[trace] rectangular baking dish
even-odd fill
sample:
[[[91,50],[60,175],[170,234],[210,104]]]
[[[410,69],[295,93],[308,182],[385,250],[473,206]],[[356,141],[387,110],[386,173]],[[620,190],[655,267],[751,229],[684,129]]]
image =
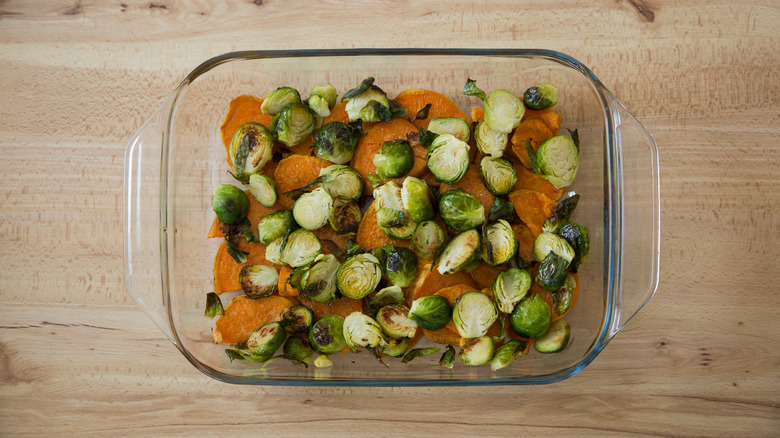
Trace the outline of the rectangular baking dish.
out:
[[[659,176],[657,146],[651,135],[582,63],[564,54],[546,50],[356,49],[321,51],[253,51],[229,53],[208,60],[192,71],[130,140],[125,153],[123,222],[126,290],[192,364],[207,375],[224,382],[247,384],[349,385],[463,385],[552,383],[572,376],[586,367],[618,332],[655,294],[659,273]],[[580,300],[566,318],[572,328],[572,341],[562,353],[545,355],[534,352],[519,358],[509,367],[492,373],[489,367],[468,367],[458,363],[452,370],[437,365],[439,355],[427,356],[405,365],[393,360],[386,369],[369,354],[336,354],[331,368],[305,368],[280,359],[264,366],[246,361],[229,361],[223,346],[214,344],[210,330],[214,323],[203,316],[205,293],[211,291],[213,258],[220,239],[205,238],[214,217],[210,207],[213,186],[234,182],[226,171],[225,154],[219,130],[231,99],[244,93],[261,97],[282,84],[306,91],[316,84],[332,83],[341,94],[372,75],[390,97],[408,88],[432,89],[448,96],[467,114],[477,101],[461,92],[467,78],[475,78],[482,89],[505,88],[520,96],[529,85],[550,81],[560,89],[557,109],[563,116],[562,129],[578,129],[581,143],[581,166],[575,183],[566,189],[582,195],[574,217],[589,228],[591,247],[587,263],[580,268]]]

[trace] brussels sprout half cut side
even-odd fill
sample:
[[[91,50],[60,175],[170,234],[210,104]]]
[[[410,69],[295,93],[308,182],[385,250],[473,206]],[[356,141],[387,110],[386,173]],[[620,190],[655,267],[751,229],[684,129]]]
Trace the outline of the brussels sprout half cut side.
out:
[[[571,330],[569,325],[564,319],[560,318],[552,323],[549,330],[546,335],[538,339],[534,343],[534,349],[539,352],[546,354],[560,352],[567,346],[571,336]]]
[[[518,244],[513,230],[508,222],[500,218],[499,220],[490,224],[483,226],[482,231],[482,260],[492,266],[498,266],[509,262],[515,255],[518,248]]]
[[[444,134],[436,137],[429,147],[426,156],[427,167],[431,171],[438,181],[450,184],[454,184],[460,180],[467,171],[469,163],[469,145],[450,134]]]
[[[452,274],[465,268],[474,261],[479,259],[481,243],[480,233],[477,230],[473,229],[458,235],[449,242],[443,251],[440,257],[436,268],[440,274],[447,275]]]
[[[286,338],[286,332],[280,323],[274,321],[263,325],[252,333],[246,343],[247,351],[253,355],[260,356],[269,356],[274,354],[282,345]]]
[[[356,233],[362,217],[362,212],[359,205],[354,201],[342,198],[334,198],[333,207],[328,221],[331,227],[339,236]]]
[[[491,326],[498,318],[498,310],[490,297],[481,292],[474,291],[467,292],[457,298],[453,307],[452,320],[458,333],[465,338],[476,338],[485,336],[488,330]]]
[[[524,92],[523,99],[524,104],[529,108],[535,110],[540,110],[552,107],[558,103],[558,89],[553,85],[549,83],[540,83],[531,87],[530,87]]]
[[[332,198],[341,198],[353,200],[359,203],[362,199],[364,187],[364,182],[362,176],[354,169],[345,165],[331,165],[321,170],[318,178],[314,182],[324,189],[330,194]]]
[[[323,317],[314,324],[309,331],[309,342],[312,348],[318,353],[324,355],[332,354],[340,351],[346,346],[346,342],[343,331],[344,323],[344,319],[340,316],[336,314],[331,314]]]
[[[413,284],[417,275],[417,258],[413,251],[404,247],[396,247],[391,245],[387,250],[384,270],[389,280],[393,285],[401,287],[407,287]]]
[[[496,349],[494,356],[490,363],[491,370],[494,371],[507,367],[517,358],[524,353],[527,343],[526,341],[516,340],[510,340],[505,344]]]
[[[305,193],[298,198],[295,203],[293,209],[293,215],[297,223],[303,228],[309,230],[316,230],[328,223],[333,205],[333,200],[329,193],[321,186],[308,193]]]
[[[484,182],[486,187],[493,195],[500,196],[506,195],[513,189],[518,180],[516,168],[507,160],[502,158],[487,156],[480,161],[480,174]]]
[[[262,124],[255,122],[249,122],[242,125],[235,131],[228,149],[228,153],[232,166],[235,171],[234,177],[239,181],[245,184],[249,182],[249,176],[260,172],[267,162],[272,158],[273,142],[273,138],[271,132]]]
[[[212,207],[214,212],[220,222],[230,225],[237,224],[246,219],[250,205],[249,200],[244,191],[232,185],[226,184],[216,186],[213,192]]]
[[[377,313],[375,319],[386,336],[390,338],[411,337],[415,335],[418,324],[408,316],[409,310],[406,306],[394,304],[382,307]]]
[[[543,298],[538,295],[532,295],[521,300],[515,307],[510,316],[510,327],[513,332],[518,335],[527,338],[540,338],[547,334],[550,328],[552,321],[551,309]]]
[[[349,162],[352,158],[357,147],[360,134],[358,130],[344,122],[334,121],[323,125],[314,137],[314,142],[315,154],[319,157],[337,164],[344,164]]]
[[[299,304],[291,306],[280,315],[278,320],[288,334],[295,335],[307,334],[314,322],[314,316],[311,310],[304,306]]]
[[[434,259],[444,247],[447,241],[447,235],[445,230],[435,221],[429,220],[418,224],[412,236],[411,245],[414,252],[420,257],[424,259]]]
[[[380,282],[382,273],[381,267],[378,259],[372,254],[364,253],[348,258],[339,268],[337,272],[337,283],[339,291],[345,296],[354,299],[361,299],[373,292]]]
[[[344,319],[343,332],[346,343],[353,351],[358,351],[360,347],[373,349],[385,347],[386,342],[384,339],[382,330],[378,323],[370,317],[360,312],[353,312]]]
[[[283,346],[283,354],[286,356],[291,357],[301,362],[306,365],[310,362],[313,356],[313,350],[308,342],[299,336],[289,336]]]
[[[534,244],[534,257],[536,261],[540,262],[544,260],[550,252],[554,253],[558,256],[563,258],[569,263],[575,256],[575,252],[569,243],[562,236],[548,232],[542,232],[537,237]]]
[[[271,207],[276,203],[277,199],[276,184],[270,177],[260,174],[252,174],[249,178],[249,190],[251,195],[262,205],[266,207]]]
[[[452,312],[452,308],[449,303],[444,297],[437,295],[430,295],[413,300],[408,316],[420,327],[426,330],[438,330],[446,326],[451,318]]]
[[[369,301],[367,307],[367,313],[369,316],[373,316],[383,307],[391,305],[403,305],[405,301],[403,290],[397,286],[389,286],[378,291]]]
[[[477,147],[484,155],[497,157],[501,157],[504,153],[509,141],[508,133],[503,133],[493,129],[483,120],[476,125],[474,132]]]
[[[348,97],[348,101],[345,108],[350,122],[361,118],[365,122],[376,122],[383,121],[381,114],[381,109],[377,107],[372,107],[372,105],[378,105],[385,108],[388,114],[390,110],[390,102],[385,93],[378,87],[372,85],[359,94],[349,97],[349,92],[343,96]],[[370,104],[373,100],[377,104]]]
[[[527,271],[513,267],[499,273],[494,282],[492,290],[499,310],[504,313],[511,313],[515,305],[525,297],[531,286],[532,282],[531,276]]]
[[[282,245],[280,253],[280,260],[292,267],[297,267],[307,265],[313,261],[322,252],[322,244],[318,237],[310,231],[303,229],[297,229],[288,235],[286,243]],[[270,246],[266,248],[267,255]]]
[[[491,128],[504,134],[508,134],[519,125],[525,112],[525,107],[520,99],[508,90],[498,89],[491,92],[484,101],[484,120]]]
[[[275,116],[271,124],[271,132],[279,143],[289,147],[295,146],[312,134],[316,124],[316,119],[309,107],[300,103],[291,103]]]
[[[401,188],[401,196],[403,208],[410,217],[412,221],[419,223],[430,220],[435,219],[435,214],[428,185],[422,180],[412,176],[408,176],[404,181]]]
[[[239,275],[239,282],[247,297],[252,298],[258,298],[270,296],[278,287],[278,271],[273,267],[262,265],[246,265],[241,268]]]
[[[313,264],[306,270],[301,279],[300,292],[304,297],[316,302],[328,302],[336,299],[337,285],[337,279],[336,277],[340,264],[333,254],[318,255]]]
[[[537,174],[551,183],[557,188],[562,188],[572,184],[576,176],[579,166],[580,161],[578,144],[574,139],[576,136],[576,130],[573,136],[562,135],[553,137],[545,140],[539,147],[535,154],[530,146],[526,146],[533,169]]]
[[[295,89],[290,87],[284,86],[285,87],[280,87],[271,92],[263,101],[261,105],[261,112],[264,114],[275,115],[281,112],[287,105],[296,103],[300,104],[301,100],[299,92]]]
[[[429,123],[427,130],[439,135],[446,134],[450,134],[462,141],[468,143],[471,136],[471,128],[466,120],[458,117],[443,117],[441,118],[432,118]]]
[[[485,221],[485,211],[483,205],[471,194],[461,189],[449,190],[439,199],[439,215],[446,225],[456,231],[460,232],[470,230],[482,225]]]
[[[462,363],[471,366],[478,366],[488,364],[494,356],[495,348],[493,340],[487,336],[483,336],[472,339],[469,339],[462,347],[459,356]]]

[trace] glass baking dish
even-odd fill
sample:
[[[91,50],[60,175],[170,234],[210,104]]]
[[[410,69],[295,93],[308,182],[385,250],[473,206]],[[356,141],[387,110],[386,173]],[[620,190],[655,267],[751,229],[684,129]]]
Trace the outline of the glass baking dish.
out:
[[[548,50],[356,49],[321,51],[252,51],[231,53],[213,58],[194,69],[130,140],[125,153],[123,221],[126,290],[192,364],[207,375],[224,382],[250,384],[347,385],[435,385],[536,384],[560,381],[581,371],[656,292],[659,269],[659,176],[657,147],[651,135],[582,63],[566,55]],[[563,115],[562,130],[578,128],[581,145],[581,167],[575,183],[566,189],[582,195],[574,217],[589,228],[591,247],[587,263],[580,268],[580,300],[566,318],[572,328],[572,340],[562,353],[543,355],[533,351],[504,369],[492,373],[489,366],[470,367],[457,363],[452,370],[437,365],[439,355],[431,355],[406,364],[391,360],[387,369],[368,354],[335,354],[333,368],[305,368],[280,359],[264,366],[246,361],[229,361],[222,345],[214,344],[210,331],[214,323],[203,316],[206,292],[211,291],[213,258],[221,239],[205,238],[213,219],[211,196],[215,185],[234,182],[227,171],[219,129],[231,99],[244,93],[262,97],[281,84],[305,91],[315,84],[332,83],[341,94],[371,75],[390,97],[407,88],[431,89],[445,94],[468,113],[479,101],[462,93],[466,78],[474,78],[485,91],[503,87],[520,96],[528,86],[541,82],[553,83],[560,89],[557,111]],[[425,338],[417,346],[426,346]]]

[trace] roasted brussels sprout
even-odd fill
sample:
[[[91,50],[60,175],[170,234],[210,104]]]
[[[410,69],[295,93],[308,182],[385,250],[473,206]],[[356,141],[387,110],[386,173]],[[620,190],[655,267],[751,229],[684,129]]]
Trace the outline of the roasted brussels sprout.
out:
[[[386,340],[386,345],[379,351],[383,354],[390,357],[399,357],[403,356],[406,352],[408,348],[409,344],[409,338],[403,337],[399,338],[390,339]]]
[[[287,333],[293,335],[301,335],[307,333],[310,329],[314,322],[314,316],[311,310],[304,306],[299,304],[291,306],[281,314],[278,320]]]
[[[405,302],[403,290],[397,286],[389,286],[378,291],[369,301],[367,307],[367,313],[369,316],[373,316],[383,307],[391,305],[401,305]]]
[[[303,229],[297,229],[291,233],[286,238],[286,244],[282,245],[280,255],[280,260],[292,267],[296,267],[306,265],[310,263],[321,253],[322,245],[318,237],[310,231]]]
[[[482,231],[482,250],[481,252],[482,260],[492,266],[496,266],[507,263],[515,256],[518,248],[518,244],[511,226],[507,221],[501,219],[490,224],[483,226]]]
[[[484,155],[496,157],[501,157],[504,153],[509,141],[508,133],[503,133],[493,129],[483,120],[477,124],[474,130],[474,134],[477,147]]]
[[[404,139],[398,139],[384,142],[382,146],[373,159],[376,170],[367,176],[368,181],[373,185],[376,185],[385,179],[399,177],[405,175],[412,169],[414,161],[414,155],[409,141]]]
[[[490,297],[481,292],[474,291],[467,292],[457,298],[453,307],[452,319],[456,329],[461,336],[465,338],[477,338],[485,335],[490,327],[498,319],[498,310]]]
[[[525,297],[532,284],[531,276],[527,271],[516,268],[510,268],[499,273],[494,282],[492,290],[499,310],[504,313],[511,313],[515,305]]]
[[[381,121],[388,123],[392,122],[394,108],[399,108],[393,105],[393,101],[388,100],[388,105],[386,105],[381,101],[372,99],[367,102],[363,108],[359,111],[358,116],[361,120],[378,122]]]
[[[417,258],[413,251],[404,247],[396,247],[391,245],[387,250],[386,255],[386,261],[384,265],[384,270],[389,280],[393,285],[401,287],[407,287],[414,283],[417,273]]]
[[[552,216],[546,219],[543,224],[543,231],[545,231],[557,234],[562,226],[566,224],[577,206],[580,195],[575,194],[567,198],[559,201],[558,202]]]
[[[331,165],[320,171],[320,175],[313,183],[324,189],[334,198],[338,197],[352,200],[359,202],[362,200],[364,185],[363,177],[354,169],[345,165]]]
[[[333,200],[329,193],[321,186],[308,193],[305,193],[298,198],[294,204],[293,213],[296,222],[303,228],[310,230],[316,230],[328,223],[333,205]]]
[[[280,210],[262,217],[258,223],[257,237],[263,244],[268,245],[275,240],[291,232],[298,227],[294,219],[292,212],[288,210]]]
[[[437,295],[432,295],[419,298],[413,301],[409,311],[409,317],[420,327],[426,330],[438,330],[446,326],[450,320],[452,313],[452,309],[448,301],[444,297]]]
[[[443,248],[447,241],[447,235],[444,229],[435,221],[429,220],[418,224],[412,236],[411,245],[414,252],[420,257],[426,259],[434,259]]]
[[[281,112],[287,105],[295,103],[301,103],[301,100],[299,92],[293,88],[284,86],[286,87],[280,87],[270,93],[263,101],[261,105],[261,110],[264,114],[275,115]]]
[[[232,185],[225,184],[215,187],[213,194],[212,205],[213,210],[220,222],[230,225],[239,223],[246,219],[250,205],[249,200],[244,191]]]
[[[337,284],[336,274],[340,266],[336,257],[330,254],[317,256],[313,264],[305,272],[301,279],[300,292],[304,297],[317,302],[329,302],[336,298]]]
[[[273,179],[261,174],[252,174],[249,178],[249,190],[251,195],[262,205],[266,207],[271,207],[276,203],[277,199],[276,185]]]
[[[488,221],[495,221],[501,219],[505,220],[510,223],[514,223],[518,218],[514,207],[510,201],[505,198],[495,197],[494,203],[488,215]]]
[[[285,239],[284,237],[280,237],[270,242],[266,247],[265,255],[265,259],[275,264],[285,264],[281,258],[281,252]]]
[[[527,89],[524,94],[523,99],[524,104],[530,109],[539,110],[549,108],[557,104],[557,98],[558,90],[554,85],[547,83],[541,83]]]
[[[373,254],[364,253],[348,258],[339,268],[337,272],[337,283],[339,291],[346,297],[354,299],[361,299],[373,292],[379,283],[382,273],[381,267],[377,258]]]
[[[515,307],[510,316],[510,327],[513,332],[518,335],[527,338],[539,338],[547,334],[551,324],[551,310],[548,305],[542,297],[538,295],[532,295],[521,300]]]
[[[482,336],[468,340],[462,347],[459,356],[462,363],[471,366],[478,366],[488,364],[493,357],[495,349],[493,340],[487,336]]]
[[[527,342],[519,340],[510,340],[505,344],[496,349],[494,356],[490,363],[491,370],[494,371],[504,368],[511,364],[516,358],[523,354],[524,351],[527,346]]]
[[[270,296],[278,288],[278,273],[275,268],[263,265],[246,265],[241,268],[239,275],[239,282],[247,297],[252,298],[258,298]]]
[[[370,105],[371,101],[375,101],[386,109],[389,115],[390,103],[384,91],[373,85],[374,78],[370,77],[364,80],[359,86],[349,91],[343,95],[342,100],[349,99],[345,108],[350,121],[361,119],[365,122],[377,122],[382,120],[379,114],[379,109]],[[370,109],[364,111],[367,106]]]
[[[471,135],[471,129],[468,122],[464,119],[456,117],[445,117],[443,118],[434,118],[430,120],[427,129],[432,132],[439,135],[446,134],[450,134],[462,141],[468,143]]]
[[[455,349],[451,346],[448,345],[446,351],[442,355],[439,361],[439,365],[443,366],[447,368],[452,369],[454,365]]]
[[[526,146],[530,161],[534,171],[541,177],[546,179],[557,188],[562,188],[571,184],[574,180],[578,170],[580,159],[576,131],[573,131],[572,136],[562,135],[553,137],[546,140],[541,144],[535,153],[530,146]]]
[[[206,299],[206,307],[204,313],[205,316],[212,319],[216,316],[224,314],[224,309],[220,299],[218,295],[214,292],[208,292]]]
[[[569,262],[575,257],[575,252],[569,243],[563,238],[555,234],[548,232],[542,232],[537,237],[534,244],[534,257],[536,261],[540,262],[544,260],[550,252],[552,252]]]
[[[288,105],[279,113],[274,118],[271,124],[271,132],[279,143],[283,144],[289,147],[295,146],[312,134],[316,124],[315,116],[307,106],[300,103],[293,103]]]
[[[381,229],[389,236],[393,238],[408,240],[412,235],[417,224],[409,218],[403,207],[402,190],[395,182],[390,181],[375,189],[374,193],[377,222]]]
[[[283,346],[283,354],[307,365],[313,356],[313,350],[307,341],[297,335],[288,337]]]
[[[571,262],[569,269],[576,274],[579,264],[587,262],[587,255],[589,251],[589,236],[586,228],[581,224],[577,222],[570,222],[560,228],[559,235],[562,237],[568,242],[573,250],[575,255]]]
[[[329,219],[329,224],[338,235],[344,235],[356,232],[362,217],[362,213],[359,205],[354,201],[341,198],[335,198]]]
[[[344,325],[344,319],[340,316],[336,314],[331,314],[323,317],[314,324],[309,331],[309,342],[312,348],[319,354],[328,355],[338,352],[346,346],[346,342],[343,331]]]
[[[571,336],[571,330],[569,324],[562,318],[552,322],[549,330],[546,335],[538,339],[534,343],[534,349],[542,354],[554,353],[562,351],[567,345]]]
[[[525,107],[520,99],[508,90],[498,89],[491,92],[484,101],[484,121],[494,130],[507,134],[509,133],[519,125],[525,112]]]
[[[416,334],[417,325],[415,321],[408,317],[409,310],[406,306],[394,304],[382,307],[377,313],[375,319],[385,335],[390,338],[408,337],[412,337]]]
[[[554,310],[557,315],[563,315],[570,309],[573,298],[573,290],[576,286],[576,281],[571,274],[567,274],[563,287],[552,293],[553,306]]]
[[[508,194],[514,187],[517,182],[517,172],[514,166],[508,161],[502,158],[486,156],[481,160],[480,167],[480,173],[487,189],[494,195],[499,196]]]
[[[401,190],[401,195],[403,208],[412,221],[419,223],[425,221],[434,219],[435,215],[428,186],[423,180],[408,175],[404,180]]]
[[[316,368],[327,368],[333,366],[333,362],[328,355],[320,355],[315,359],[313,363]]]
[[[469,145],[450,134],[444,134],[436,137],[429,147],[426,156],[427,167],[431,171],[438,181],[449,184],[453,184],[460,180],[467,171],[469,163]]]
[[[475,260],[479,260],[480,255],[481,241],[480,234],[477,230],[473,229],[458,235],[447,244],[440,257],[437,265],[437,269],[440,274],[447,275],[452,274],[465,268]]]
[[[337,97],[337,90],[330,84],[322,86],[314,86],[307,101],[310,109],[319,117],[326,117],[330,115],[330,110],[335,105]]]
[[[403,356],[402,362],[406,364],[415,359],[420,357],[436,353],[441,350],[437,347],[428,347],[426,348],[417,348],[410,351]]]
[[[315,152],[317,156],[337,164],[345,164],[351,160],[357,146],[360,132],[352,126],[338,121],[334,121],[323,125],[314,138],[314,144]]]
[[[554,252],[550,252],[544,260],[540,264],[536,274],[536,281],[543,289],[553,292],[564,286],[567,277],[569,262],[555,254]]]
[[[439,213],[441,218],[447,226],[458,232],[466,231],[477,227],[483,224],[485,220],[485,213],[483,205],[471,194],[461,189],[454,189],[443,194],[439,201]]]
[[[353,312],[347,316],[344,320],[343,332],[346,343],[353,351],[358,351],[360,347],[371,348],[369,349],[383,348],[386,343],[383,336],[381,328],[377,322],[370,317],[360,312]]]
[[[245,184],[249,182],[249,176],[260,172],[265,165],[272,157],[273,141],[272,135],[264,125],[256,122],[249,122],[242,125],[235,131],[228,149],[230,159],[235,172],[234,177],[241,182]]]
[[[252,333],[246,343],[246,346],[249,353],[259,356],[268,356],[273,355],[278,348],[281,347],[286,338],[286,332],[279,322],[274,321],[263,325]]]

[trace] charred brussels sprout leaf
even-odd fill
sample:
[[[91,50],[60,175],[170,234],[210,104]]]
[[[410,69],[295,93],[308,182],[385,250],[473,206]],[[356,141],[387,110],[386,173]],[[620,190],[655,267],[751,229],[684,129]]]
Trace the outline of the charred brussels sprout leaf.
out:
[[[242,250],[233,242],[232,242],[230,238],[225,238],[227,253],[238,263],[246,263],[247,259],[248,252]]]
[[[518,248],[518,244],[510,224],[506,221],[501,219],[496,222],[483,226],[482,231],[482,259],[491,266],[495,266],[507,263],[515,256]]]
[[[349,98],[345,108],[350,121],[354,121],[360,119],[364,122],[376,122],[393,119],[390,110],[390,102],[385,93],[378,87],[371,85],[363,91],[356,95],[352,96],[352,90],[344,95]]]
[[[514,223],[518,219],[514,207],[510,201],[504,198],[499,197],[495,197],[494,203],[488,215],[488,221],[495,221],[502,219],[510,223]]]
[[[361,299],[373,292],[381,280],[382,270],[378,259],[372,254],[364,253],[348,258],[339,268],[337,272],[337,282],[338,288],[344,296],[354,299]]]
[[[515,305],[525,297],[531,286],[532,282],[531,276],[527,271],[516,268],[510,268],[498,274],[494,281],[493,288],[493,293],[497,304],[500,311],[504,313],[511,313]]]
[[[216,187],[213,192],[212,207],[219,221],[229,225],[237,224],[246,219],[250,205],[249,200],[245,192],[232,185],[224,184]]]
[[[272,158],[273,140],[272,135],[264,125],[256,122],[249,122],[240,126],[235,132],[232,138],[229,148],[229,154],[232,166],[235,170],[234,177],[239,181],[245,184],[249,182],[250,175],[259,173],[268,161]]]
[[[414,156],[409,140],[398,139],[384,142],[382,146],[373,159],[373,163],[377,169],[366,177],[372,185],[376,185],[386,178],[392,178],[404,176],[413,168]]]
[[[486,295],[480,292],[472,291],[474,292],[467,292],[457,298],[453,307],[452,319],[456,329],[461,336],[465,338],[476,338],[484,336],[490,327],[498,318],[498,311],[492,300]]]
[[[540,265],[536,275],[536,282],[544,289],[552,292],[556,291],[562,287],[565,283],[568,271],[569,262],[563,258],[558,256],[554,252],[550,252]]]
[[[248,352],[257,356],[269,356],[274,354],[286,339],[286,333],[279,322],[270,322],[262,326],[251,334],[246,344]]]
[[[386,345],[379,351],[383,354],[390,357],[399,357],[403,356],[406,352],[408,348],[409,344],[409,338],[403,337],[399,338],[390,339],[386,340]]]
[[[517,172],[514,166],[508,161],[502,158],[486,156],[481,160],[480,167],[480,173],[483,181],[488,189],[493,195],[500,196],[508,194],[514,187],[517,182]]]
[[[384,271],[392,284],[401,287],[408,287],[414,283],[417,273],[417,258],[413,251],[404,247],[397,247],[391,246],[387,252],[386,262],[384,267]]]
[[[402,362],[406,364],[415,359],[424,356],[434,354],[440,351],[440,349],[436,347],[430,347],[426,348],[417,348],[410,351],[403,356]]]
[[[290,233],[285,244],[281,246],[280,260],[292,267],[297,267],[309,264],[321,253],[322,245],[318,237],[310,231],[303,229],[299,229]]]
[[[263,265],[247,265],[242,267],[239,276],[239,282],[247,297],[252,298],[258,298],[270,296],[278,288],[278,273],[275,268]]]
[[[433,142],[439,135],[431,131],[424,128],[418,128],[418,138],[421,145],[427,149],[428,149]]]
[[[429,111],[433,104],[429,103],[428,103],[420,110],[418,112],[415,117],[415,119],[427,119],[428,117]]]
[[[587,262],[587,255],[589,251],[589,236],[586,228],[581,224],[577,222],[569,222],[560,229],[559,234],[569,243],[573,250],[575,255],[571,261],[570,270],[576,273],[580,264]]]
[[[566,313],[570,309],[573,298],[573,290],[576,286],[576,281],[572,275],[568,274],[564,283],[564,286],[552,293],[553,307],[556,314],[560,316]]]
[[[454,365],[455,351],[453,347],[448,345],[446,351],[442,355],[439,361],[439,365],[443,366],[449,369],[452,369]]]
[[[549,330],[551,323],[551,310],[543,298],[538,295],[533,295],[525,298],[516,305],[510,316],[510,328],[517,335],[528,338],[539,338],[545,335]]]
[[[394,305],[404,305],[404,294],[401,288],[397,286],[389,286],[378,291],[369,301],[367,307],[367,314],[370,316],[374,316],[382,307]]]
[[[414,300],[409,311],[409,317],[416,322],[418,326],[426,330],[438,330],[446,326],[451,317],[452,309],[448,301],[444,297],[436,295],[431,295]]]
[[[543,224],[543,231],[557,233],[563,225],[565,225],[573,213],[578,203],[580,195],[576,194],[558,202],[552,216],[546,219]]]
[[[280,323],[288,334],[297,335],[308,333],[314,321],[314,316],[311,310],[302,305],[293,305],[286,310],[280,315],[279,320]]]
[[[493,341],[489,336],[483,336],[472,339],[470,339],[463,345],[459,355],[461,362],[470,366],[478,366],[488,364],[493,357],[495,349]]]
[[[389,100],[389,111],[392,118],[398,118],[406,116],[409,114],[407,109],[397,102],[393,100]]]
[[[462,141],[468,143],[471,136],[471,128],[466,120],[458,117],[446,117],[442,118],[435,118],[431,119],[427,129],[436,134],[450,134]]]
[[[347,316],[344,320],[343,332],[346,343],[353,351],[358,351],[360,347],[372,349],[381,348],[386,344],[383,335],[382,330],[378,323],[370,317],[360,312],[353,312]]]
[[[527,346],[527,342],[520,340],[511,340],[497,349],[496,350],[493,358],[490,363],[491,370],[494,371],[507,367],[518,357],[523,354],[524,351]]]
[[[481,243],[480,233],[477,230],[473,229],[458,235],[449,242],[444,249],[440,257],[436,268],[440,274],[448,275],[464,269],[476,260],[479,260]]]
[[[458,139],[450,134],[444,134],[436,137],[428,148],[426,156],[426,161],[428,169],[432,172],[438,181],[449,184],[453,184],[460,180],[467,171],[469,163],[469,148],[468,144]]]
[[[337,283],[336,275],[340,265],[335,256],[328,254],[318,256],[302,277],[300,286],[298,288],[303,296],[313,301],[320,302],[328,302],[336,299]]]
[[[483,224],[485,220],[485,213],[484,208],[480,202],[472,195],[460,189],[455,189],[447,192],[442,196],[439,202],[439,212],[440,216],[447,226],[456,231],[466,231],[477,227]]]
[[[315,136],[313,145],[317,156],[337,164],[345,164],[351,160],[357,146],[360,133],[353,126],[337,121],[326,123]]]
[[[288,104],[280,113],[278,113],[274,118],[271,124],[271,131],[278,142],[286,146],[291,147],[300,143],[312,133],[316,124],[315,116],[311,111],[308,106],[298,103]]]
[[[345,235],[354,233],[357,231],[362,215],[361,209],[356,202],[342,198],[336,198],[329,218],[329,224],[338,235]]]
[[[415,321],[408,317],[409,310],[406,306],[395,304],[382,307],[377,313],[375,319],[386,336],[390,338],[412,337],[416,334],[417,325]]]
[[[204,313],[205,316],[212,319],[216,316],[224,314],[224,309],[220,299],[218,295],[214,292],[208,292],[206,298],[206,307]]]
[[[309,342],[311,346],[317,353],[325,355],[336,353],[346,346],[346,342],[343,331],[344,325],[344,319],[340,316],[336,314],[332,314],[323,317],[314,324],[309,331]]]
[[[381,101],[371,99],[362,109],[359,110],[358,114],[360,119],[370,122],[382,121],[386,123],[390,123],[394,117],[390,107],[393,105],[390,100],[385,99]],[[383,102],[387,100],[387,105]]]
[[[536,110],[541,110],[554,106],[557,102],[558,89],[550,83],[541,83],[527,89],[524,94],[523,99],[524,104],[529,108]]]
[[[268,245],[275,240],[293,231],[297,226],[291,211],[287,210],[279,210],[263,217],[258,223],[257,237],[263,244]]]
[[[509,91],[501,89],[498,89],[491,92],[484,101],[484,120],[492,129],[505,134],[508,134],[519,125],[525,112],[525,107],[520,99]]]
[[[569,324],[562,318],[552,322],[549,330],[546,335],[538,339],[534,343],[534,347],[536,351],[546,354],[560,352],[567,346],[571,336],[571,330]]]
[[[414,252],[420,257],[426,259],[434,259],[444,247],[447,241],[447,235],[444,229],[437,223],[431,220],[420,223],[416,228],[412,236],[411,245]]]
[[[404,209],[410,217],[412,221],[419,223],[425,221],[434,219],[435,215],[434,209],[432,204],[428,186],[423,180],[410,176],[404,179],[401,191],[402,204]]]
[[[268,95],[263,101],[261,105],[261,110],[264,114],[275,115],[282,111],[287,105],[296,103],[300,105],[301,101],[299,92],[293,88],[289,87],[279,87]]]
[[[342,97],[342,101],[358,96],[372,87],[375,79],[372,77],[368,77],[362,81],[358,86],[346,92]]]
[[[463,94],[471,96],[476,96],[484,101],[486,99],[486,95],[484,91],[477,87],[476,82],[468,77],[466,84],[464,86]]]
[[[293,213],[296,222],[303,228],[310,230],[316,230],[328,223],[333,205],[333,200],[326,190],[322,187],[318,187],[311,192],[305,193],[298,198],[294,204]]]
[[[249,178],[249,190],[251,195],[262,205],[266,207],[271,207],[276,203],[277,199],[276,185],[273,179],[261,174],[252,174]]]
[[[501,157],[504,153],[509,141],[508,134],[492,129],[484,120],[476,124],[474,132],[477,147],[479,151],[488,156]]]
[[[285,342],[283,346],[283,355],[293,358],[307,366],[313,356],[313,350],[308,342],[302,338],[297,336],[290,336]]]

